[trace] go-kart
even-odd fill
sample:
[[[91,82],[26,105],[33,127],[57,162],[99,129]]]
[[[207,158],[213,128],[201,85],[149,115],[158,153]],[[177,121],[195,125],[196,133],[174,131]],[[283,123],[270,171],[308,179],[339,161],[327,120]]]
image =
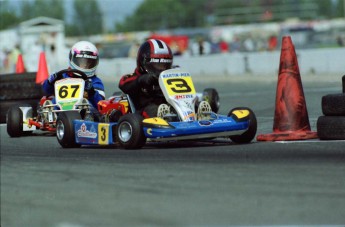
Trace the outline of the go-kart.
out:
[[[187,72],[177,69],[169,69],[161,73],[159,77],[159,83],[168,104],[161,104],[158,109],[158,116],[153,118],[148,118],[144,119],[141,115],[137,113],[130,97],[126,94],[111,97],[107,100],[103,100],[98,103],[98,110],[104,116],[104,122],[95,122],[76,119],[74,114],[69,112],[60,113],[57,120],[57,139],[61,146],[65,148],[72,147],[78,147],[82,145],[106,145],[117,144],[126,149],[138,149],[144,146],[147,140],[154,141],[170,141],[187,140],[210,139],[221,137],[229,138],[236,143],[248,143],[252,141],[255,136],[257,129],[257,123],[255,113],[250,109],[245,107],[235,108],[229,111],[228,115],[222,115],[214,113],[207,101],[201,101],[197,111],[195,111],[195,103],[197,99],[195,90],[191,75]]]
[[[75,111],[79,116],[82,109],[84,118],[91,115],[90,110],[90,105],[87,99],[83,98],[84,93],[85,81],[88,79],[85,73],[74,69],[65,69],[56,73],[58,79],[54,82],[55,102],[57,104],[52,104],[53,96],[43,96],[38,105],[37,112],[37,116],[33,116],[32,106],[28,104],[21,104],[13,106],[8,110],[6,119],[7,123],[7,132],[12,137],[18,137],[29,134],[36,130],[40,130],[50,132],[56,132],[56,120],[58,113],[66,111]],[[70,77],[62,79],[64,73],[68,73]]]

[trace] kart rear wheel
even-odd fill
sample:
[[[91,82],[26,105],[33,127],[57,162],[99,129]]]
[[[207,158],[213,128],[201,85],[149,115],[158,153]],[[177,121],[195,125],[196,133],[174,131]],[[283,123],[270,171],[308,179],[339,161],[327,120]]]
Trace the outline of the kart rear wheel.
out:
[[[32,133],[32,131],[23,131],[23,113],[20,107],[32,107],[28,104],[22,104],[18,105],[11,106],[7,113],[6,118],[7,128],[7,132],[10,136],[11,137],[19,137],[24,135],[28,135]]]
[[[144,134],[142,124],[143,119],[142,115],[129,113],[125,115],[120,118],[116,127],[116,139],[120,146],[126,149],[138,149],[142,148],[145,144],[146,142],[146,138]]]
[[[67,111],[65,112],[60,112],[58,115],[56,123],[56,136],[59,143],[63,148],[74,148],[79,147],[82,145],[76,143],[75,140],[75,130],[73,122],[73,120],[81,120],[81,117],[79,112],[75,111]]]
[[[230,136],[229,138],[234,142],[240,144],[246,143],[250,143],[254,138],[256,134],[257,130],[257,120],[255,115],[253,111],[250,109],[246,107],[239,107],[231,110],[228,114],[228,116],[233,116],[235,117],[233,113],[236,110],[247,110],[249,111],[249,115],[246,117],[242,119],[239,120],[241,121],[245,121],[249,120],[249,125],[247,131],[246,130],[243,134],[239,135]]]
[[[217,113],[219,109],[220,105],[219,99],[219,95],[216,89],[212,88],[207,88],[205,89],[204,89],[202,97],[203,100],[208,102],[209,103],[211,107],[213,112]]]

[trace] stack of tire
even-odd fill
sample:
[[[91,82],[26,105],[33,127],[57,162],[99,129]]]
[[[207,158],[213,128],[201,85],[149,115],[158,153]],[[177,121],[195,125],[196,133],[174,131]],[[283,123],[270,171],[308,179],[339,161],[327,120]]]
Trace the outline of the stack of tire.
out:
[[[342,78],[342,83],[343,93],[326,95],[322,97],[322,112],[324,116],[320,116],[317,121],[317,129],[318,137],[322,140],[345,140],[345,74]]]
[[[40,84],[36,84],[36,72],[28,72],[24,73],[2,74],[0,76],[0,123],[6,123],[6,114],[10,107],[16,105],[26,104],[30,104],[33,108],[33,113],[35,114],[37,110],[37,106],[40,100],[44,94],[42,88]]]

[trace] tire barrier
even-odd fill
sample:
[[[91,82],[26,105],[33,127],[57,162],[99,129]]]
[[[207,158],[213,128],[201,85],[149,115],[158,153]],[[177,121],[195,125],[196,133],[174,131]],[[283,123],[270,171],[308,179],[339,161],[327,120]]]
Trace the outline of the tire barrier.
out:
[[[321,140],[345,140],[345,74],[342,78],[343,93],[337,94],[330,94],[323,96],[321,101],[322,111],[324,116],[320,116],[317,121],[317,129],[318,135]]]
[[[322,97],[322,113],[326,116],[345,116],[345,93],[342,93],[338,94],[332,94],[326,95]]]
[[[317,127],[318,135],[321,140],[345,140],[345,116],[320,116],[317,121]]]
[[[35,83],[36,79],[36,72],[29,73],[24,73],[2,74],[0,76],[0,123],[6,123],[6,116],[8,109],[12,106],[16,104],[24,103],[26,104],[30,104],[33,108],[34,113],[36,113],[38,103],[41,98],[44,94],[41,85]]]

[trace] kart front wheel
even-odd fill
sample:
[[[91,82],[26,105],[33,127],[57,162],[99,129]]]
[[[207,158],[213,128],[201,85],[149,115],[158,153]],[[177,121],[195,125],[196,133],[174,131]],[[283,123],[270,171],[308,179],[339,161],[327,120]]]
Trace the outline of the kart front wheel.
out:
[[[242,134],[240,135],[236,135],[230,136],[230,139],[234,142],[240,144],[246,143],[250,143],[254,138],[256,134],[257,130],[257,121],[256,117],[254,113],[251,109],[244,107],[233,108],[229,113],[228,116],[232,116],[239,121],[249,121],[248,125],[248,129]],[[234,111],[243,111],[241,112],[249,111],[249,114],[243,118],[239,119],[238,118],[234,113]]]
[[[67,111],[65,112],[60,112],[58,115],[56,123],[56,136],[59,143],[63,148],[74,148],[79,147],[82,145],[76,143],[75,140],[75,130],[73,122],[73,120],[81,120],[81,117],[79,112],[75,111]]]
[[[205,90],[204,88],[202,99],[210,104],[212,111],[216,113],[218,112],[220,106],[219,95],[216,89],[212,88],[206,88]]]
[[[23,113],[20,107],[32,107],[28,104],[22,104],[18,105],[15,105],[10,108],[7,113],[6,117],[7,128],[7,132],[10,137],[19,137],[25,135],[31,134],[33,132],[31,131],[23,131]]]
[[[142,124],[143,119],[142,115],[129,113],[121,117],[120,118],[116,127],[116,139],[120,146],[126,149],[138,149],[142,148],[145,144],[146,142],[146,138],[144,134]]]

